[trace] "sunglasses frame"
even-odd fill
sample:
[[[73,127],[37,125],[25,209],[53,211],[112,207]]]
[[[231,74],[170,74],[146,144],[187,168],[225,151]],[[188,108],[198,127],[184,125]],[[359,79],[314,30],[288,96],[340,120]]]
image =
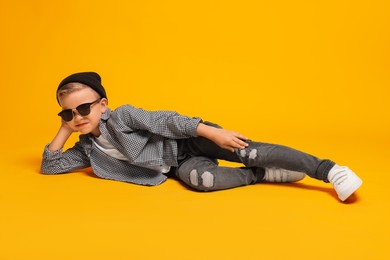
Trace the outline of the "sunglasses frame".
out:
[[[75,111],[73,110],[76,110],[78,115],[82,116],[86,116],[90,114],[91,112],[91,107],[102,100],[102,98],[100,98],[92,102],[86,103],[81,104],[75,108],[71,109],[62,110],[62,111],[58,113],[58,117],[59,115],[65,122],[69,122],[73,120],[75,115]],[[85,113],[80,113],[79,109],[85,108],[83,107],[88,107],[88,113],[84,114]],[[63,118],[67,116],[65,115],[69,113],[71,113],[72,117],[71,116],[70,120],[65,120],[67,119]]]

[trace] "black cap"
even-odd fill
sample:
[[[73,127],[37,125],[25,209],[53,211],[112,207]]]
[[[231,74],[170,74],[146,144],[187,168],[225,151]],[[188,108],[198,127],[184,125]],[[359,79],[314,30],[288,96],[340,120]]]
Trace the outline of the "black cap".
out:
[[[94,90],[99,94],[101,98],[107,98],[107,96],[104,88],[101,83],[101,79],[100,75],[95,72],[79,72],[81,73],[76,73],[69,76],[62,80],[57,89],[57,90],[56,94],[60,88],[66,84],[76,82],[84,84],[90,87]],[[57,99],[58,101],[58,96]]]

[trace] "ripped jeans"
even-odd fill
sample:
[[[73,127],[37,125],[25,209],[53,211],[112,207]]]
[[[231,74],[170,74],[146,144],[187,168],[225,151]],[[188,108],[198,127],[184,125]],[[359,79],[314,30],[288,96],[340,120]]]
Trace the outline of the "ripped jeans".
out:
[[[178,140],[179,152],[178,157],[179,165],[175,170],[175,176],[180,180],[193,189],[200,191],[211,191],[227,189],[257,183],[263,180],[265,172],[265,168],[280,168],[288,170],[303,172],[313,178],[327,182],[327,176],[330,170],[335,164],[332,160],[323,160],[309,154],[285,146],[260,142],[246,141],[250,145],[243,149],[235,149],[234,153],[220,147],[208,139],[201,137],[187,139]],[[226,167],[218,166],[218,159],[234,162],[243,163],[245,167]]]

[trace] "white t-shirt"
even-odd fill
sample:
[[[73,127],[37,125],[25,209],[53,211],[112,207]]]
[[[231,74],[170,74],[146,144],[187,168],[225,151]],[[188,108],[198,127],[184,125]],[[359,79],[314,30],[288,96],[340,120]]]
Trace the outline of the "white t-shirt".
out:
[[[114,158],[121,160],[129,160],[121,153],[107,140],[101,135],[98,137],[94,137],[94,142],[97,148],[106,154]],[[166,173],[170,171],[170,166],[143,166],[143,167],[154,170],[161,173]]]

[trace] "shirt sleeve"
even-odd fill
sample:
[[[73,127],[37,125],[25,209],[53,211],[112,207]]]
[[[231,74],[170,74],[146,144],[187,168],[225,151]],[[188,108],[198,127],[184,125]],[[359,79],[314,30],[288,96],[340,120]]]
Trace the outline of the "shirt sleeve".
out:
[[[90,165],[90,161],[89,157],[86,153],[84,147],[84,143],[85,145],[87,136],[81,137],[80,135],[80,141],[75,144],[75,146],[69,149],[64,152],[60,149],[56,151],[50,151],[48,148],[49,144],[45,146],[41,166],[41,172],[45,174],[55,174],[71,172],[77,170],[89,167]]]
[[[198,124],[202,121],[201,118],[181,115],[174,111],[166,111],[162,110],[156,111],[148,111],[141,108],[136,108],[129,105],[118,107],[117,112],[118,119],[124,123],[128,127],[134,130],[145,130],[151,133],[163,136],[167,138],[176,139],[195,137],[197,136],[197,130]]]

